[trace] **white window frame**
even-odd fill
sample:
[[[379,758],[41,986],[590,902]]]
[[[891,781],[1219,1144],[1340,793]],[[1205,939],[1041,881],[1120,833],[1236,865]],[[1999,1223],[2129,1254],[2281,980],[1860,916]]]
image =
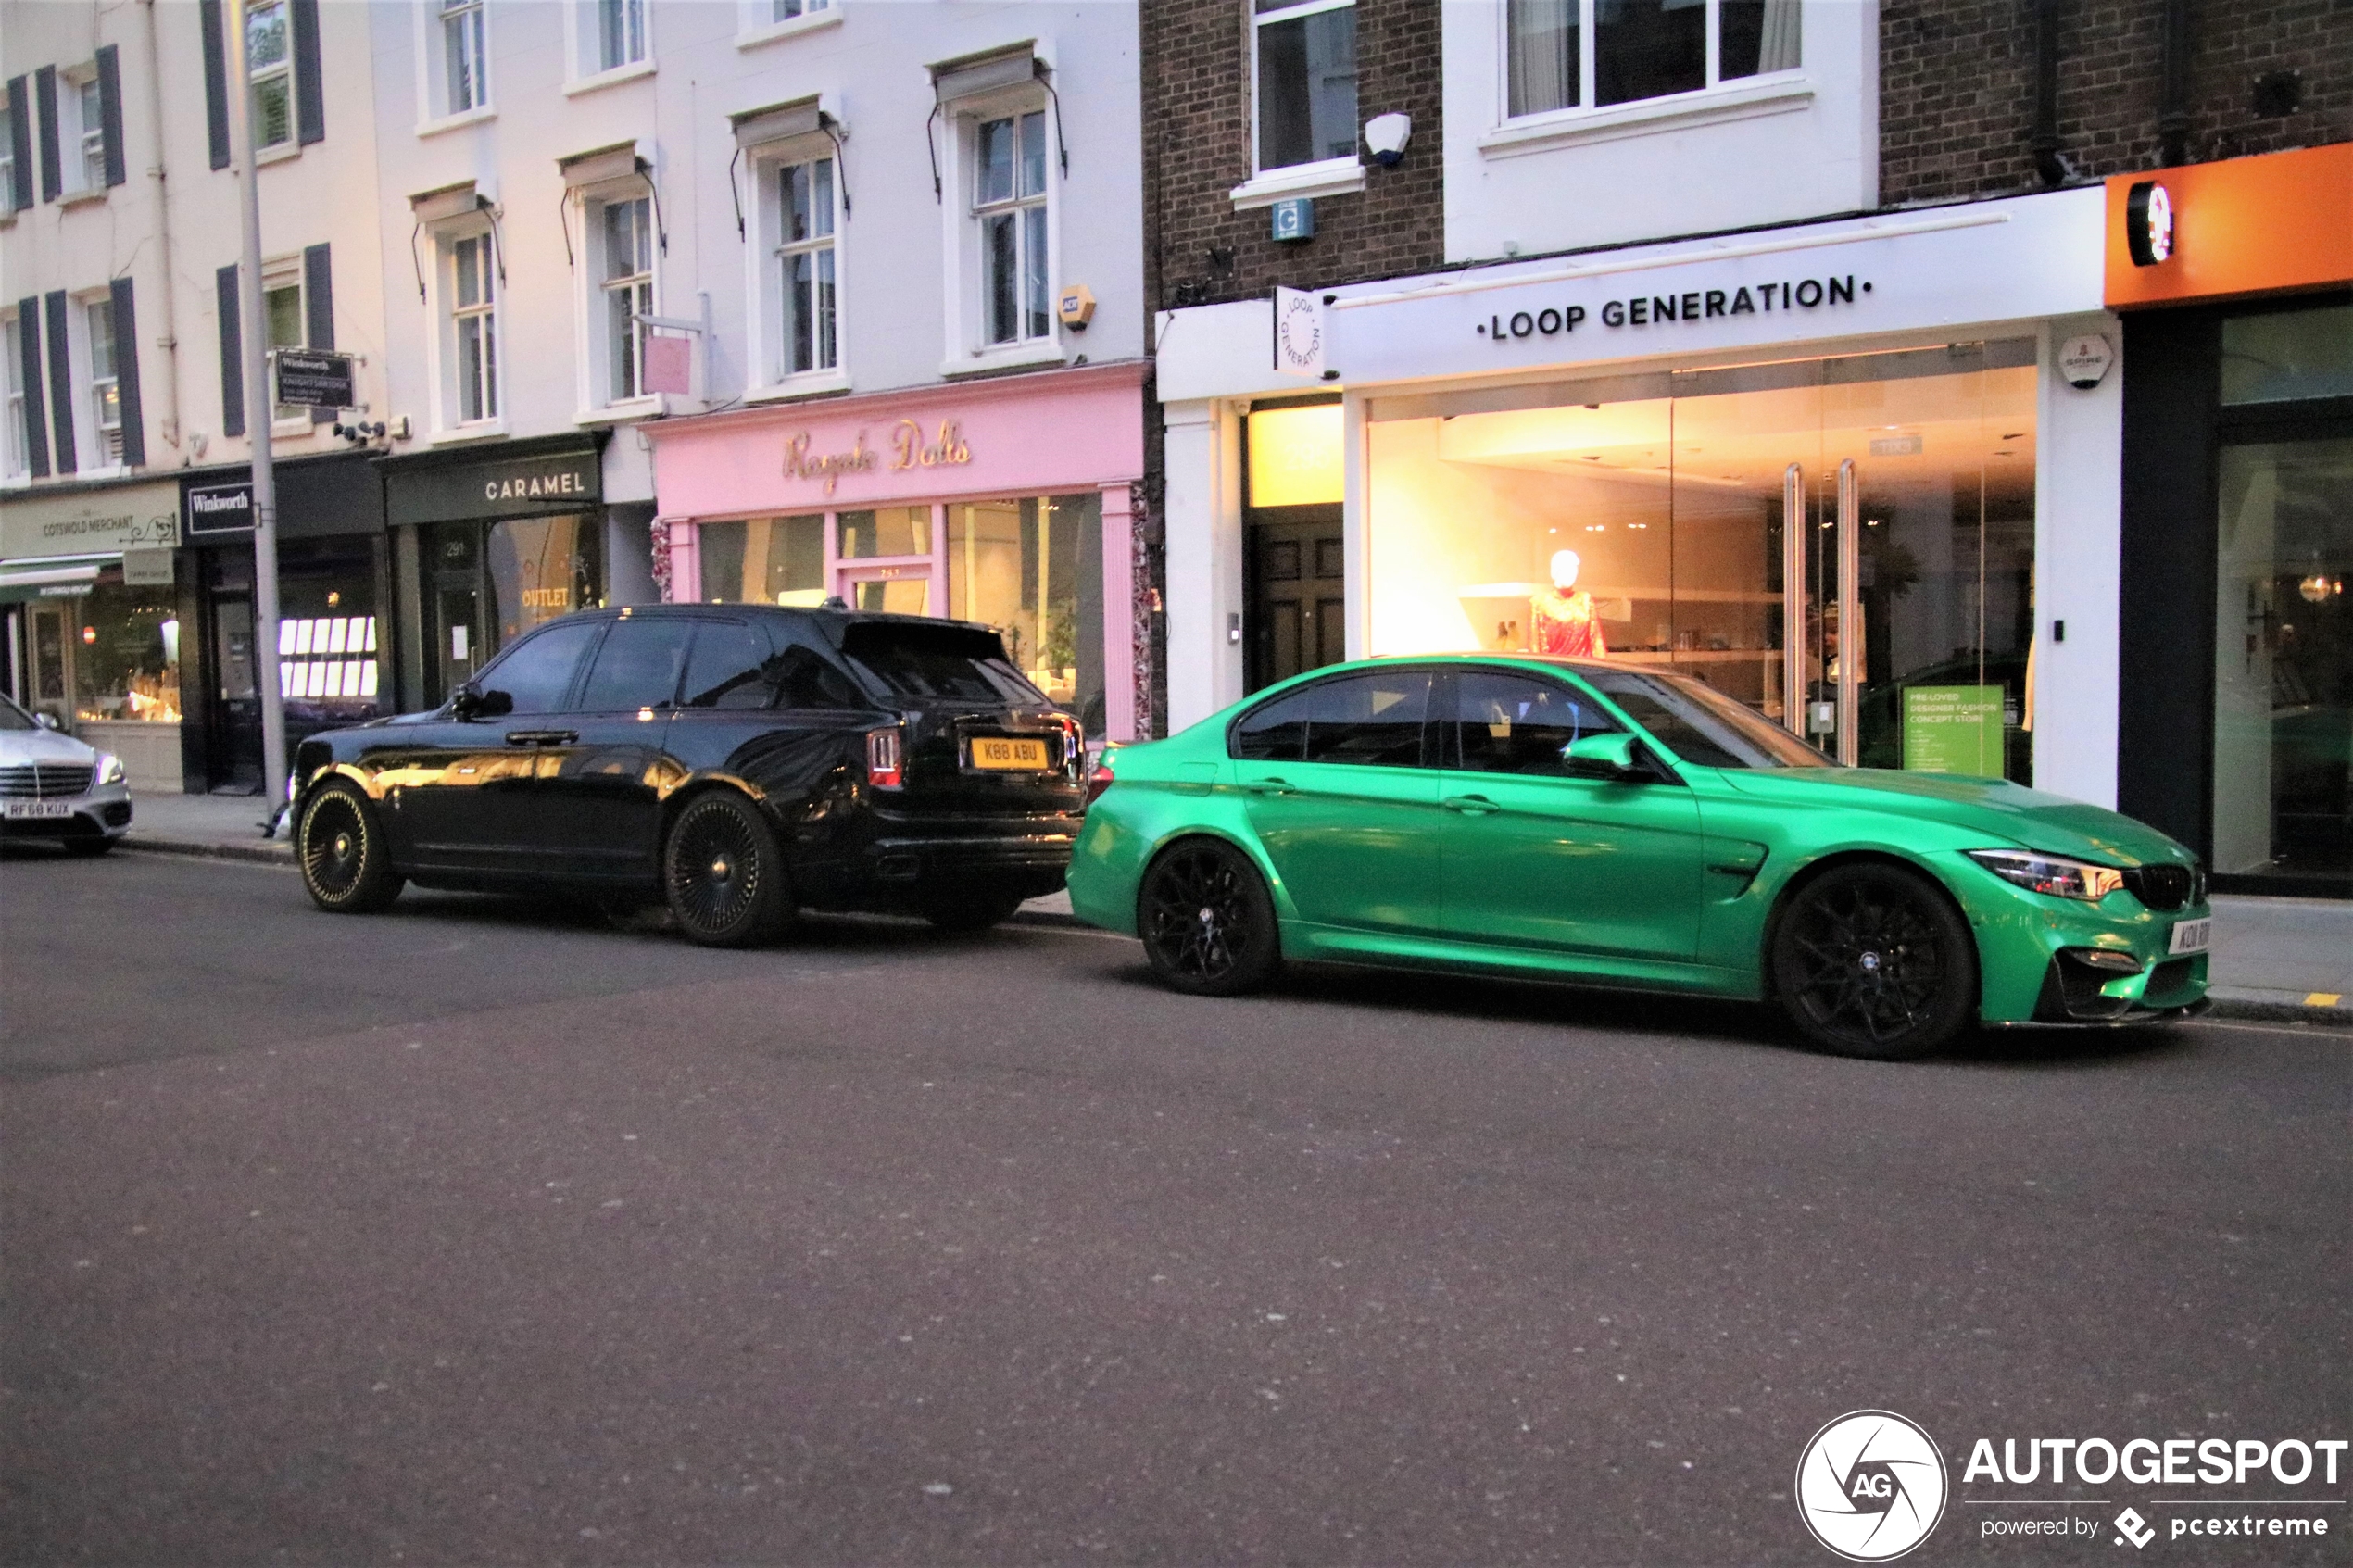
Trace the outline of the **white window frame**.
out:
[[[5,94],[0,94],[0,226],[14,222],[17,211],[14,203],[14,182],[15,168],[13,129],[9,118],[10,112]]]
[[[574,189],[566,220],[575,222],[581,238],[575,289],[577,403],[580,422],[606,423],[615,419],[666,412],[665,395],[643,391],[643,345],[649,332],[641,324],[635,329],[632,351],[636,357],[633,370],[637,390],[623,396],[615,391],[609,297],[617,286],[644,291],[647,301],[637,313],[661,315],[662,265],[652,187],[643,177],[634,177]],[[616,285],[608,277],[607,209],[630,202],[644,204],[649,258],[645,271],[630,273],[627,285]]]
[[[785,14],[782,7],[788,0],[737,0],[737,28],[735,43],[737,49],[747,49],[775,41],[840,25],[844,17],[842,0],[798,0],[798,14]]]
[[[1510,113],[1510,30],[1506,6],[1494,6],[1494,126],[1478,139],[1481,150],[1496,157],[1682,126],[1804,107],[1816,93],[1803,42],[1809,16],[1819,0],[1799,0],[1800,63],[1797,67],[1726,80],[1721,78],[1721,0],[1705,0],[1705,80],[1702,88],[1597,107],[1596,0],[1578,0],[1579,34],[1578,102],[1567,107],[1515,116]]]
[[[496,116],[494,57],[497,40],[495,23],[499,7],[491,0],[421,0],[411,7],[414,46],[420,68],[415,73],[419,95],[416,134],[424,136],[492,119]],[[449,21],[472,17],[480,50],[475,70],[477,92],[469,107],[455,107],[447,67],[447,31]]]
[[[1290,197],[1338,194],[1363,190],[1365,182],[1360,142],[1345,156],[1266,169],[1261,160],[1260,133],[1259,31],[1264,27],[1328,11],[1356,8],[1356,0],[1304,0],[1249,18],[1247,44],[1249,56],[1246,83],[1252,152],[1252,178],[1229,193],[1236,210],[1262,207]],[[1503,11],[1502,0],[1497,0],[1498,15]],[[1359,116],[1365,108],[1360,94]]]
[[[1052,307],[1063,251],[1061,222],[1065,182],[1059,160],[1060,136],[1055,107],[1041,86],[1033,82],[957,101],[941,117],[948,123],[941,158],[947,182],[943,210],[948,338],[941,373],[952,376],[1016,366],[1059,363],[1063,359],[1063,330]],[[978,132],[986,122],[1043,110],[1048,173],[1044,195],[1047,255],[1048,329],[1045,334],[996,345],[988,342],[985,262],[977,177]]]
[[[298,106],[293,67],[294,45],[291,0],[254,0],[246,14],[248,32],[254,17],[264,10],[278,11],[284,29],[285,53],[274,64],[250,68],[255,105],[251,109],[257,156],[299,150]],[[285,133],[281,139],[265,143],[261,139],[262,121],[257,107],[265,84],[282,83],[285,95]],[[249,49],[249,39],[240,44]]]
[[[94,61],[57,71],[57,124],[62,201],[69,203],[102,198],[107,194],[104,161],[104,128]],[[83,121],[93,113],[101,117],[90,124]]]
[[[756,147],[747,155],[756,243],[748,247],[749,322],[754,360],[747,399],[757,400],[841,390],[850,386],[849,294],[850,239],[838,150],[832,139],[822,132],[794,137]],[[820,161],[834,162],[831,247],[835,265],[835,365],[796,372],[787,363],[788,320],[785,308],[785,259],[788,253],[824,248],[819,241],[796,245],[786,241],[781,179],[786,169]]]
[[[300,255],[265,261],[263,269],[263,317],[260,328],[265,334],[270,331],[269,295],[291,290],[296,297],[297,342],[281,345],[265,339],[265,374],[274,375],[267,355],[281,347],[308,349],[308,304],[307,282]],[[310,436],[316,431],[308,406],[272,403],[272,437],[278,440]]]
[[[655,19],[661,8],[653,0],[568,0],[564,6],[567,70],[563,92],[571,96],[648,77],[657,69],[654,44]],[[636,19],[637,54],[607,65],[603,54],[605,16],[613,6],[633,13]]]
[[[0,428],[0,483],[14,484],[30,483],[32,434],[26,423],[26,397],[23,377],[21,322],[16,310],[0,311],[0,352],[6,352],[5,365],[0,367],[0,387],[5,387],[5,398],[0,400],[0,416],[6,419],[5,428]]]
[[[126,471],[119,451],[111,453],[95,415],[100,380],[96,375],[94,335],[91,330],[92,307],[107,306],[111,329],[112,290],[102,288],[69,295],[67,322],[69,375],[78,469],[75,477],[87,479]],[[118,335],[112,345],[119,364],[123,346]],[[120,384],[118,375],[103,379]]]
[[[506,433],[508,360],[504,341],[505,286],[497,277],[498,249],[497,238],[485,216],[468,216],[431,230],[433,271],[432,300],[434,329],[429,338],[433,387],[432,408],[434,440],[459,441]],[[487,390],[492,408],[485,416],[464,418],[463,356],[460,350],[460,322],[469,318],[486,320],[490,326],[492,351]],[[481,244],[491,294],[487,307],[460,307],[457,298],[457,255],[461,245]]]
[[[112,294],[78,301],[83,330],[85,372],[82,392],[90,422],[92,449],[101,467],[122,467],[122,410],[120,394],[120,360],[121,346],[113,318]],[[114,418],[110,424],[104,416],[111,394]],[[98,352],[102,342],[107,352],[103,375]],[[96,329],[101,311],[107,327],[103,338]]]

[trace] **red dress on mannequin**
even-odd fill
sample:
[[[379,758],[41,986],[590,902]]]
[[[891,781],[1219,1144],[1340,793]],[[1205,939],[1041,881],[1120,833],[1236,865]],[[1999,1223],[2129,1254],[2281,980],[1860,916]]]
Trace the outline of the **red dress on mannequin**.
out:
[[[1597,658],[1607,656],[1603,631],[1596,617],[1591,594],[1579,589],[1567,595],[1552,590],[1530,596],[1532,651],[1541,654]]]

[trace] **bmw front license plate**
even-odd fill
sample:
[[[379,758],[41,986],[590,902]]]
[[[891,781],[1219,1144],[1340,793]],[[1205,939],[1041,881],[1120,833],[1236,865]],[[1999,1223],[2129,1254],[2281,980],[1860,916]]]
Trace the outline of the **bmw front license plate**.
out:
[[[61,819],[72,816],[72,805],[66,801],[23,800],[0,801],[0,813],[9,820],[31,819]]]
[[[979,770],[1016,771],[1045,771],[1049,765],[1047,743],[1042,739],[978,737],[971,742],[972,767]]]
[[[2212,920],[2208,918],[2180,922],[2172,928],[2168,953],[2172,956],[2190,955],[2208,951],[2210,945]]]

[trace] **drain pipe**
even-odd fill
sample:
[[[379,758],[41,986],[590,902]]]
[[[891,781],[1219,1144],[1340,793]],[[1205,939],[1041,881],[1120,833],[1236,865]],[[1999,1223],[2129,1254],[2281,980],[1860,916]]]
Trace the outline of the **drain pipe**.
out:
[[[176,330],[176,274],[174,270],[169,217],[160,57],[155,0],[142,0],[148,104],[151,119],[151,162],[147,170],[153,195],[157,255],[163,281],[160,302],[160,333],[156,342],[164,350],[167,365],[159,430],[164,441],[175,448],[181,447],[180,372]]]
[[[2163,15],[2161,104],[2158,125],[2161,146],[2160,160],[2165,167],[2178,167],[2189,161],[2192,23],[2190,0],[2166,0]]]
[[[2035,10],[2033,128],[2032,148],[2037,176],[2045,187],[2057,187],[2066,182],[2076,171],[2065,154],[2058,128],[2059,39],[2058,0],[2036,0]]]

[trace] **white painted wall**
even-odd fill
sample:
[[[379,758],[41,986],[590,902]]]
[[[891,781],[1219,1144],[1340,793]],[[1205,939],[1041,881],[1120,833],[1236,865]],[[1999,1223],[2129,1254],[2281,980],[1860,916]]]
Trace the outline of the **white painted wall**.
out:
[[[1213,398],[1164,405],[1166,471],[1167,732],[1173,734],[1243,696],[1243,645],[1229,630],[1243,610],[1240,445],[1239,416],[1235,406]]]
[[[2042,334],[2037,440],[2034,779],[2036,787],[2113,809],[2116,804],[2120,654],[2123,337],[2117,318],[2103,312],[2051,320]],[[2070,386],[2053,364],[2061,346],[2071,337],[2092,333],[2105,336],[2119,357],[2099,386],[2085,392]],[[2066,642],[2052,641],[2054,621],[2065,621]]]
[[[1801,65],[1796,70],[1724,83],[1718,89],[1635,104],[1512,119],[1507,112],[1504,0],[1448,0],[1443,8],[1446,255],[1451,261],[1480,260],[1783,222],[1877,206],[1878,6],[1875,0],[1803,0]]]

